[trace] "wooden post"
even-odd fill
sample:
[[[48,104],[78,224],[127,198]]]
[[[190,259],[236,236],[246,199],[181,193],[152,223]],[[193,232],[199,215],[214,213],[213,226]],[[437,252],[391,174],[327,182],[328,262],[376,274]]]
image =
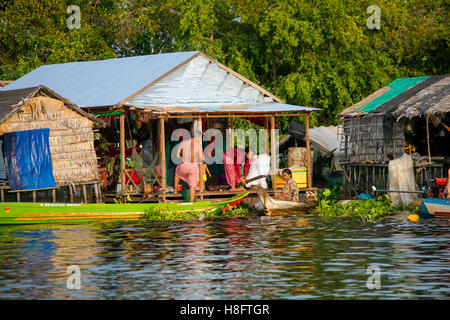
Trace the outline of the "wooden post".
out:
[[[88,203],[86,188],[86,185],[84,184],[82,185],[83,193],[83,197],[84,203]]]
[[[161,178],[161,186],[163,193],[165,193],[166,187],[166,164],[165,143],[165,129],[164,124],[165,126],[164,118],[160,118],[160,122],[159,120],[160,126],[159,138],[160,156],[160,164],[162,177]]]
[[[269,155],[269,118],[267,117],[264,118],[265,130],[266,130],[265,133],[266,152],[267,155]]]
[[[230,147],[233,147],[234,145],[234,127],[235,129],[234,124],[234,118],[230,117],[232,118],[229,118],[230,125],[230,129],[232,129],[231,134],[231,143]]]
[[[272,180],[272,188],[276,190],[276,155],[275,142],[276,144],[275,137],[275,119],[273,116],[270,118],[271,126],[271,135],[272,139],[271,144],[271,162]]]
[[[123,195],[126,192],[125,187],[125,113],[120,114],[120,158],[121,156],[120,167],[121,169],[120,172],[121,194]]]
[[[97,203],[101,202],[99,200],[99,191],[98,187],[99,187],[97,183],[94,183],[93,186],[95,194],[96,199],[96,203]]]
[[[199,188],[200,194],[199,198],[202,199],[203,199],[203,194],[202,194],[205,190],[205,183],[203,179],[205,172],[203,165],[203,161],[202,159],[199,165]],[[200,125],[200,128],[198,128],[202,131],[203,128],[201,128],[202,122],[202,118],[198,118],[197,121],[199,121]],[[203,147],[202,140],[201,138],[200,143],[201,152],[203,152]],[[194,149],[195,148],[198,146],[194,145]],[[193,152],[194,152],[194,150],[190,151]],[[194,134],[196,134],[195,131]]]
[[[309,114],[308,112],[305,116],[305,140],[306,144],[307,162],[307,188],[312,188],[312,174],[311,157],[311,153],[309,135]]]
[[[56,203],[56,189],[53,189],[52,192],[52,202],[55,203]]]
[[[0,193],[1,191],[1,202],[4,202],[5,198],[4,200],[4,189],[1,189]]]
[[[33,202],[36,202],[36,191],[34,191],[36,190],[32,191],[32,194]]]
[[[20,192],[17,192],[17,202],[20,202]]]
[[[429,117],[427,113],[426,115],[426,123],[427,139],[428,156],[428,159],[431,164],[431,159],[430,146],[429,129]]]
[[[70,198],[70,202],[73,203],[74,201],[74,194],[73,194],[75,190],[73,190],[71,185],[69,185]]]

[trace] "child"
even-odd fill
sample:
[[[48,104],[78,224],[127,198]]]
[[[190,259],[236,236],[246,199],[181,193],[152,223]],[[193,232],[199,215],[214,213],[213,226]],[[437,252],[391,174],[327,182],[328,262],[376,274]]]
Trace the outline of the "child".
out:
[[[280,200],[293,201],[298,201],[298,190],[299,192],[297,185],[295,181],[292,177],[292,173],[290,169],[284,169],[282,172],[282,176],[284,180],[286,182],[281,191],[282,192],[277,192],[276,195]]]

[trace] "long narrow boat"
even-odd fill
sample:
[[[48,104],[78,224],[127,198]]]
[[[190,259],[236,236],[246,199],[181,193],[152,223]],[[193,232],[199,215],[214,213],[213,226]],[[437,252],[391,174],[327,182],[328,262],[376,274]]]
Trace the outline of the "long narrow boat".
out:
[[[420,209],[420,213],[424,216],[433,216],[446,217],[450,217],[450,200],[433,198],[425,198],[427,199],[422,200],[421,208]]]
[[[264,212],[267,216],[278,215],[282,215],[293,214],[304,213],[312,206],[303,202],[299,202],[279,200],[272,197],[263,189],[258,189],[259,200],[254,206],[257,211]]]
[[[136,220],[144,217],[146,210],[158,208],[172,212],[177,212],[200,211],[207,213],[219,213],[237,205],[241,201],[248,196],[248,192],[235,196],[227,201],[213,203],[209,201],[196,202],[192,203],[136,203],[114,204],[78,204],[56,203],[0,203],[0,225],[23,224],[75,223],[79,223],[99,221],[122,220]]]

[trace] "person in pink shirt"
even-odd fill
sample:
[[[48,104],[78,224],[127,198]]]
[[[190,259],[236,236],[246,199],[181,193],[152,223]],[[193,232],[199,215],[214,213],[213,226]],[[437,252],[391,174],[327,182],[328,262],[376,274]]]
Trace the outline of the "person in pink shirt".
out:
[[[199,166],[204,160],[202,145],[202,138],[201,134],[196,137],[185,140],[181,142],[176,156],[182,159],[182,163],[176,167],[174,182],[174,194],[178,194],[177,188],[178,190],[179,179],[181,179],[189,185],[190,189],[190,202],[194,202],[195,196],[195,190],[197,189],[199,182]]]

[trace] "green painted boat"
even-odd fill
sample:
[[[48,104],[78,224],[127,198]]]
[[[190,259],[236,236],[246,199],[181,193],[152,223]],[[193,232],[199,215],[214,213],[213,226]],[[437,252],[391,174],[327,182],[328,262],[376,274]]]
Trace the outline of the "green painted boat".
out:
[[[78,204],[56,203],[0,203],[0,225],[25,224],[77,223],[101,221],[122,220],[137,220],[144,217],[146,210],[158,208],[172,212],[186,212],[199,211],[207,213],[220,213],[236,205],[249,195],[247,192],[235,196],[228,200],[221,202],[214,202],[206,201],[190,203],[136,203],[114,204]]]

